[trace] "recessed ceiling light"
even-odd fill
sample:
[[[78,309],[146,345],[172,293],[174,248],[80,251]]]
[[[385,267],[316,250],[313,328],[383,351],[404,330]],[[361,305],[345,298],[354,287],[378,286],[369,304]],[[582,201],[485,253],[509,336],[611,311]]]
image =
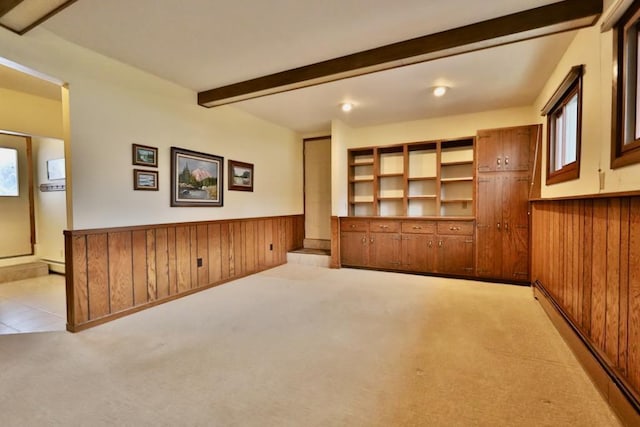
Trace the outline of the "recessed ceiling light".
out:
[[[448,88],[445,86],[438,86],[433,89],[433,95],[437,97],[442,97],[447,92]]]
[[[343,112],[348,112],[352,110],[353,108],[353,104],[348,102],[346,102],[341,104],[341,108]]]

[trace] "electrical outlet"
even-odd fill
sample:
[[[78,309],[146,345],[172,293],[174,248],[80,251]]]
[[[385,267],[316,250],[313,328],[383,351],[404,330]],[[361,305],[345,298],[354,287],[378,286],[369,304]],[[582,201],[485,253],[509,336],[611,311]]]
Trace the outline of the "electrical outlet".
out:
[[[202,258],[197,258],[197,267],[202,267],[203,263],[203,262]]]

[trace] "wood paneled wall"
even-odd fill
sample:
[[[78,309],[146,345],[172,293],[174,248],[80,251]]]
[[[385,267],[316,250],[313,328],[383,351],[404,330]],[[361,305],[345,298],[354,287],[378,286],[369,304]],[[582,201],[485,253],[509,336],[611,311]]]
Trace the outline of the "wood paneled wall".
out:
[[[291,216],[130,227],[124,228],[65,231],[66,258],[67,330],[76,331],[188,294],[285,263],[287,251],[302,247],[304,235],[304,216]]]
[[[610,371],[631,394],[632,399],[640,400],[640,196],[619,197],[612,197],[534,202],[532,212],[532,280],[545,289]]]

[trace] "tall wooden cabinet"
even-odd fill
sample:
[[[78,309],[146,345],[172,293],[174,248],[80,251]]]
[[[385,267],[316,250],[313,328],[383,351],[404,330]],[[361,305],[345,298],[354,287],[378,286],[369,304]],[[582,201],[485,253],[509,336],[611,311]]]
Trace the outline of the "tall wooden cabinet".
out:
[[[529,190],[533,168],[534,152],[539,133],[539,125],[532,125],[505,129],[483,130],[478,132],[476,149],[477,153],[477,191],[476,218],[476,274],[480,277],[525,282],[529,280]]]

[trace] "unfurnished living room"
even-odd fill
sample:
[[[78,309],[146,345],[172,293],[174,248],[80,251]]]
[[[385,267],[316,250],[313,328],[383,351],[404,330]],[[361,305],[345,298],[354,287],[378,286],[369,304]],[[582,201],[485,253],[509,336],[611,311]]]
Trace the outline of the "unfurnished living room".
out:
[[[248,1],[0,0],[0,424],[10,426],[160,425],[259,426],[640,426],[640,102],[637,89],[640,79],[640,0],[339,1]]]

